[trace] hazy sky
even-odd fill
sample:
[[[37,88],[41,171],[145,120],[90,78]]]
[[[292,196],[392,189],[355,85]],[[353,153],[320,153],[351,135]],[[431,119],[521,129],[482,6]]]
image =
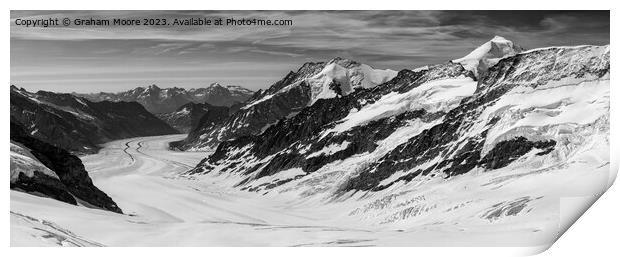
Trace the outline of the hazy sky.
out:
[[[206,86],[213,82],[241,85],[254,90],[267,87],[307,61],[323,61],[339,56],[363,62],[376,68],[411,69],[428,64],[440,63],[463,56],[495,35],[500,35],[527,49],[556,45],[609,44],[609,11],[301,11],[95,11],[11,11],[11,84],[31,90],[48,90],[60,92],[114,92],[154,84],[164,87],[176,86],[189,88]],[[254,17],[268,19],[291,19],[294,26],[282,27],[231,26],[215,27],[151,27],[147,26],[117,27],[67,27],[29,28],[15,25],[15,19],[51,18],[129,18]]]

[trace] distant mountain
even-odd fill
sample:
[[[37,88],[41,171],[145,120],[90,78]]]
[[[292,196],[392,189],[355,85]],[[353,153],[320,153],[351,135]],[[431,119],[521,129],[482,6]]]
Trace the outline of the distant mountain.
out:
[[[201,103],[206,103],[218,106],[231,106],[237,103],[243,102],[250,98],[255,92],[242,87],[233,85],[223,86],[217,83],[213,83],[205,88],[193,88],[188,90],[183,88],[160,88],[155,85],[147,87],[138,87],[131,90],[118,93],[105,93],[105,92],[89,94],[74,94],[88,99],[95,102],[104,101],[106,100],[115,102],[124,101],[129,102],[134,101],[140,103],[151,113],[170,113],[175,111],[180,107],[190,102]]]
[[[228,117],[230,108],[225,106],[215,106],[205,103],[195,103],[191,102],[179,107],[175,112],[156,114],[156,116],[170,125],[174,128],[184,133],[188,133],[193,128],[198,126],[198,124],[213,124],[221,122]],[[203,121],[200,120],[204,117]]]
[[[43,91],[33,93],[11,86],[10,93],[11,121],[19,122],[29,134],[36,138],[75,153],[83,154],[97,152],[100,144],[113,140],[132,137],[173,134],[180,133],[147,111],[139,104],[135,102],[112,102],[108,101],[92,102],[86,99],[69,94],[60,94]]]
[[[309,62],[304,64],[295,72],[291,71],[284,78],[265,90],[260,90],[249,100],[242,105],[239,110],[232,115],[225,121],[219,124],[194,128],[183,142],[178,143],[177,146],[182,149],[196,150],[206,147],[215,147],[218,143],[241,136],[258,134],[280,119],[291,116],[304,108],[313,104],[319,100],[345,96],[359,89],[368,89],[388,81],[397,75],[397,71],[374,69],[368,65],[338,57],[326,62]]]
[[[82,205],[99,208],[119,213],[123,212],[110,197],[93,185],[92,181],[79,158],[62,149],[35,138],[25,131],[21,125],[11,121],[10,128],[10,189],[22,191],[36,195],[41,195],[74,205]]]

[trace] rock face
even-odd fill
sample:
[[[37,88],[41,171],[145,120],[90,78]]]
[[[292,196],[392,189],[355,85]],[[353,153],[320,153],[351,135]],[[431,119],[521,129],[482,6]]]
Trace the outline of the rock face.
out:
[[[198,103],[206,103],[217,106],[231,106],[237,103],[244,102],[252,96],[254,92],[248,89],[238,86],[233,85],[223,86],[216,82],[205,88],[198,88],[188,89],[174,87],[161,89],[155,85],[147,87],[139,87],[128,91],[117,93],[105,93],[105,92],[90,94],[75,94],[95,102],[105,101],[120,102],[120,101],[131,102],[135,101],[143,105],[149,112],[157,114],[174,112],[184,105],[191,102]]]
[[[177,144],[180,149],[191,150],[214,147],[221,142],[242,136],[259,134],[282,118],[293,116],[304,108],[312,105],[321,99],[328,99],[351,94],[358,90],[370,89],[391,79],[396,75],[396,71],[374,69],[367,65],[343,58],[335,58],[327,62],[312,62],[306,63],[295,72],[291,71],[284,78],[265,90],[260,90],[225,121],[219,124],[197,127],[191,131],[187,139]]]
[[[584,46],[541,48],[514,54],[509,51],[485,71],[476,73],[459,62],[450,62],[412,71],[403,69],[393,79],[378,86],[360,89],[332,98],[319,99],[310,106],[302,107],[297,115],[281,119],[262,133],[245,135],[219,144],[216,151],[188,173],[198,176],[224,177],[239,189],[264,193],[281,192],[296,194],[301,198],[319,195],[328,197],[349,196],[357,192],[368,193],[386,190],[397,193],[400,188],[407,188],[413,180],[416,186],[438,179],[447,179],[464,174],[524,168],[533,169],[557,165],[569,165],[576,154],[591,148],[592,142],[608,147],[609,116],[609,46]],[[307,99],[312,99],[311,87],[307,86]],[[602,165],[593,161],[592,167]]]
[[[25,130],[34,137],[72,152],[80,154],[94,153],[99,149],[98,145],[113,140],[131,137],[163,135],[180,133],[147,111],[139,104],[135,102],[92,102],[80,97],[69,94],[60,94],[43,91],[32,93],[12,86],[10,98],[11,106],[11,120],[23,124]]]
[[[202,126],[206,126],[221,122],[228,117],[231,108],[224,106],[214,106],[206,103],[200,104],[190,102],[180,107],[175,112],[158,114],[156,116],[170,125],[174,128],[183,133],[189,133],[191,129],[196,127],[200,124]],[[204,116],[205,120],[201,120]]]
[[[123,212],[111,198],[94,186],[88,174],[79,158],[60,148],[44,142],[29,135],[20,124],[11,122],[10,126],[11,152],[11,173],[10,186],[12,190],[17,190],[36,195],[40,195],[75,205],[79,203],[88,207],[95,207],[119,213]]]

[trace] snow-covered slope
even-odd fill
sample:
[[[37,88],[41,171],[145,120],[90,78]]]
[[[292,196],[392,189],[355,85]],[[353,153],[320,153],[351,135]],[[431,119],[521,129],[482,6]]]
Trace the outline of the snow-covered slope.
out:
[[[475,76],[479,77],[485,73],[487,69],[493,66],[501,59],[505,57],[513,56],[525,50],[511,41],[499,36],[495,36],[494,38],[480,46],[464,57],[453,60],[453,62],[462,64],[467,70],[474,72]]]
[[[358,88],[370,89],[386,82],[396,76],[397,72],[388,69],[384,70],[375,69],[367,65],[343,58],[338,57],[326,62],[306,63],[296,72],[292,72],[266,90],[258,92],[241,107],[239,111],[220,124],[195,128],[184,141],[178,144],[182,150],[195,150],[214,147],[220,142],[242,136],[259,134],[280,119],[294,115],[300,110],[315,103],[320,99],[330,99],[338,95],[345,96],[352,93]]]
[[[359,63],[355,61],[339,57],[337,57],[327,62],[315,64],[314,72],[304,74],[298,78],[292,83],[274,92],[269,92],[253,99],[250,102],[241,108],[247,109],[259,103],[263,102],[292,88],[301,86],[306,83],[310,90],[310,102],[306,105],[311,105],[319,99],[324,99],[336,97],[338,95],[348,95],[357,88],[372,88],[388,81],[397,75],[397,72],[389,69],[382,70],[378,69],[374,69],[368,65]],[[305,64],[300,70],[301,70],[309,64]]]
[[[325,203],[346,200],[358,201],[369,205],[351,213],[378,225],[384,223],[415,224],[441,220],[434,218],[419,218],[440,215],[448,209],[465,208],[454,215],[478,215],[479,222],[514,221],[508,216],[525,215],[531,211],[546,215],[545,203],[554,202],[562,185],[547,178],[559,176],[574,179],[580,176],[592,176],[574,187],[597,189],[599,179],[608,177],[609,168],[609,46],[582,46],[537,49],[501,59],[481,77],[474,78],[460,64],[452,62],[414,71],[402,71],[391,81],[373,89],[318,103],[303,109],[300,113],[269,128],[262,134],[221,143],[217,151],[203,161],[190,173],[200,177],[214,179],[240,189],[271,195],[289,194],[294,198]],[[548,191],[531,187],[548,184]],[[545,181],[528,185],[533,178]],[[461,186],[468,193],[452,190]],[[497,194],[497,198],[489,198],[488,194]]]
[[[230,92],[232,96],[238,97],[242,97],[246,98],[254,94],[255,92],[244,87],[236,85],[226,85],[225,88]],[[213,83],[208,87],[211,88],[217,88],[218,86],[222,86],[218,83]],[[189,90],[189,92],[193,92],[200,91],[200,89],[197,89],[193,88]],[[238,102],[242,102],[244,101],[240,101]]]
[[[297,110],[257,133],[222,142],[212,154],[166,151],[166,143],[183,136],[139,138],[108,143],[100,154],[82,158],[96,183],[118,201],[128,216],[68,205],[18,192],[11,192],[11,233],[25,241],[50,239],[54,244],[113,245],[179,245],[360,246],[472,246],[547,247],[571,225],[564,218],[582,214],[567,212],[563,203],[566,198],[588,201],[605,191],[614,175],[610,168],[609,144],[610,46],[579,46],[534,49],[502,58],[478,76],[460,63],[448,62],[413,70],[402,70],[392,79],[380,85],[364,89],[360,87],[339,97],[320,98],[310,105],[311,91],[307,79],[322,73],[324,64],[307,64],[270,88],[255,95],[254,101],[268,94],[279,101],[266,100],[247,109],[256,111],[262,106],[290,103],[279,98],[303,95]],[[230,124],[242,124],[243,117],[255,115],[241,110]],[[287,87],[301,80],[298,87]]]
[[[389,69],[384,70],[374,69],[368,65],[355,62],[351,60],[340,58],[334,58],[328,62],[319,73],[305,80],[309,84],[311,93],[309,105],[311,105],[319,99],[324,99],[336,97],[338,95],[348,95],[357,88],[371,88],[384,83],[396,76],[397,72]],[[248,109],[250,105],[243,107]],[[298,86],[294,84],[290,86]]]
[[[10,93],[10,100],[11,120],[23,125],[25,130],[34,137],[77,154],[94,153],[99,149],[99,144],[117,139],[139,136],[174,134],[179,133],[167,124],[156,117],[136,102],[92,102],[84,98],[69,94],[56,93],[43,91],[31,92],[11,86]]]
[[[551,192],[569,194],[573,196],[600,193],[584,187],[603,181],[602,172],[575,168],[574,172],[552,172],[507,178],[503,173],[468,174],[447,180],[436,179],[434,185],[403,192],[385,192],[384,198],[368,197],[355,200],[327,202],[313,201],[284,192],[280,194],[269,193],[265,195],[237,190],[228,184],[226,176],[213,176],[187,177],[181,174],[200,160],[202,153],[184,152],[172,152],[166,149],[166,142],[179,139],[181,135],[120,140],[108,143],[99,154],[83,157],[83,161],[97,185],[114,197],[127,214],[123,215],[64,203],[11,190],[11,246],[287,246],[505,246],[531,248],[545,247],[563,230],[557,224],[559,203]],[[384,217],[406,217],[395,222],[378,222]],[[284,172],[281,176],[296,176],[299,171],[294,169]],[[510,199],[519,194],[537,196]],[[401,207],[403,212],[392,212]],[[542,193],[547,197],[538,199]]]

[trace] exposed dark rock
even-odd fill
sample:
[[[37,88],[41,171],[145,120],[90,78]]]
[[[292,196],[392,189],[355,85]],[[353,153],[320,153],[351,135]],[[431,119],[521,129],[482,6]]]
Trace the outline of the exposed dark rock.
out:
[[[212,125],[216,123],[220,123],[228,117],[230,111],[228,107],[222,106],[215,106],[205,103],[202,104],[190,102],[180,107],[176,111],[169,113],[157,114],[155,115],[177,130],[184,133],[189,133],[194,128],[200,126]],[[201,120],[204,116],[205,120]]]
[[[73,205],[77,205],[77,202],[63,183],[56,178],[51,177],[39,171],[35,170],[32,177],[27,176],[22,173],[19,174],[17,179],[9,185],[11,189],[25,192],[36,195],[41,195],[45,197],[49,197],[56,200],[68,203]]]
[[[34,157],[57,175],[60,180],[60,182],[38,171],[34,171],[34,177],[28,177],[20,174],[16,182],[11,183],[11,189],[17,189],[31,193],[40,194],[65,202],[72,204],[77,204],[76,198],[88,203],[93,206],[118,213],[122,213],[122,211],[111,198],[94,186],[80,159],[63,149],[44,142],[29,135],[20,124],[11,121],[10,128],[10,139],[28,148]]]
[[[543,155],[552,151],[556,143],[554,140],[532,142],[523,137],[518,137],[510,140],[498,142],[479,163],[484,167],[490,169],[496,169],[504,167],[511,163],[513,161],[526,154],[534,148],[544,150],[536,154]]]
[[[198,126],[191,131],[186,139],[178,144],[179,149],[184,150],[194,146],[215,146],[220,142],[230,139],[242,136],[259,134],[263,130],[271,124],[288,115],[305,107],[310,98],[310,91],[308,86],[303,85],[295,87],[283,94],[278,94],[260,103],[245,109],[240,109],[222,122],[202,127]]]
[[[95,103],[69,94],[59,94],[43,91],[32,93],[12,87],[10,96],[11,108],[11,119],[24,125],[25,130],[34,137],[68,150],[79,154],[96,153],[99,148],[99,144],[118,139],[143,136],[151,136],[180,133],[147,111],[139,104],[135,102],[114,102],[104,101]]]

